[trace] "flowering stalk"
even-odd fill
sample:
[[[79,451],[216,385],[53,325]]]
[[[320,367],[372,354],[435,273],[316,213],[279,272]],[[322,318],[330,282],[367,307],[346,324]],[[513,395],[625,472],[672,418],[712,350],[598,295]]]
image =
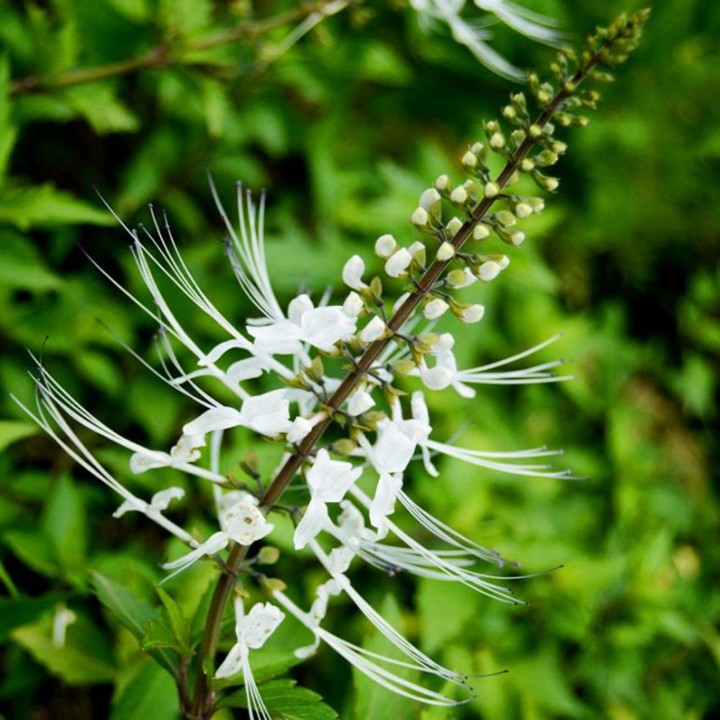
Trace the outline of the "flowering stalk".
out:
[[[240,285],[261,315],[241,332],[216,308],[195,281],[178,249],[168,225],[152,213],[154,228],[126,229],[133,239],[132,254],[153,302],[144,303],[105,275],[161,326],[162,371],[149,370],[202,407],[169,452],[148,448],[114,431],[82,406],[36,361],[37,410],[25,409],[75,460],[123,499],[115,517],[138,511],[190,547],[185,555],[164,565],[169,579],[199,560],[210,559],[221,569],[193,660],[182,655],[177,676],[183,713],[189,720],[208,720],[216,709],[216,681],[231,682],[241,675],[250,718],[272,718],[252,673],[252,658],[289,614],[313,636],[313,643],[294,652],[304,659],[324,642],[371,679],[398,694],[426,704],[450,707],[472,699],[464,676],[437,663],[407,641],[352,587],[348,572],[357,558],[391,574],[402,571],[444,582],[457,582],[504,603],[520,603],[498,575],[475,569],[480,560],[502,568],[506,563],[498,551],[479,546],[418,506],[403,489],[405,471],[415,458],[421,459],[429,475],[438,476],[433,456],[443,454],[493,471],[532,477],[569,477],[544,463],[559,452],[542,447],[509,452],[482,451],[435,440],[423,390],[408,395],[395,384],[408,375],[430,391],[453,387],[462,397],[473,397],[475,384],[547,382],[565,379],[551,373],[556,361],[518,370],[507,367],[541,349],[552,340],[507,359],[478,368],[458,369],[453,349],[455,339],[450,333],[432,334],[435,320],[449,311],[466,324],[480,321],[485,310],[481,305],[460,303],[450,292],[478,281],[491,283],[510,263],[505,254],[468,252],[465,246],[485,241],[491,234],[512,247],[522,244],[524,233],[515,229],[516,222],[543,209],[544,201],[507,192],[523,172],[545,190],[555,190],[559,181],[542,173],[565,152],[565,144],[553,138],[554,124],[585,125],[575,108],[595,105],[598,93],[578,89],[589,75],[604,79],[595,68],[619,64],[637,43],[648,11],[622,16],[607,30],[599,30],[579,57],[564,49],[553,66],[558,89],[532,75],[528,84],[542,110],[534,121],[529,118],[525,94],[515,93],[502,113],[513,128],[509,134],[494,120],[485,123],[486,143],[475,143],[461,159],[470,179],[455,188],[445,174],[423,193],[410,221],[429,239],[402,248],[390,234],[379,237],[374,245],[388,278],[405,280],[407,291],[388,313],[380,278],[363,281],[364,263],[357,255],[347,261],[342,276],[350,291],[342,305],[330,305],[326,295],[316,307],[306,293],[294,298],[285,312],[274,295],[266,264],[263,240],[264,198],[258,204],[239,187],[239,227],[234,227],[214,194],[229,233],[228,254]],[[219,528],[202,541],[166,517],[185,493],[178,487],[163,488],[145,502],[108,472],[84,444],[71,425],[83,426],[130,452],[129,470],[135,474],[168,467],[211,485]],[[273,538],[272,514],[289,510],[278,505],[292,479],[303,477],[310,500],[304,509],[292,508],[295,549],[308,548],[328,575],[307,612],[285,593],[285,584],[255,569],[267,546],[256,552],[257,543]],[[240,426],[283,446],[281,466],[266,488],[253,468],[246,470],[258,483],[257,491],[221,471],[220,452],[224,432]],[[331,599],[343,593],[403,657],[384,657],[352,644],[322,627]],[[206,352],[183,327],[162,290],[160,280],[169,281],[226,334],[227,339]],[[392,519],[398,505],[444,547],[428,549]],[[224,614],[233,599],[236,640],[216,670],[215,665]],[[456,687],[460,700],[404,678],[405,669]],[[349,361],[353,369],[340,379],[325,372],[322,356]],[[247,383],[270,373],[282,387],[252,395]],[[201,379],[216,381],[236,399],[232,405],[221,402],[204,388]],[[246,606],[248,580],[255,579],[266,600]],[[492,178],[486,158],[492,152],[505,159],[503,170]],[[321,442],[332,423],[343,429],[342,438],[322,446]],[[183,345],[196,364],[188,372],[172,343]],[[356,484],[365,472],[377,481],[370,495]],[[465,217],[442,217],[448,204]],[[224,356],[239,352],[244,356],[227,366]],[[330,551],[316,539],[321,534],[334,545]],[[382,404],[375,411],[377,390],[382,392]],[[196,684],[190,693],[188,676],[194,674]],[[209,467],[198,465],[206,452]]]
[[[563,78],[562,84],[552,98],[544,101],[544,107],[535,121],[527,127],[527,132],[512,153],[496,179],[486,184],[484,197],[470,210],[469,217],[449,240],[452,250],[444,256],[439,253],[417,282],[415,288],[387,322],[387,333],[370,344],[325,405],[329,413],[313,427],[286,461],[260,499],[260,506],[268,510],[274,507],[313,449],[333,422],[333,414],[338,412],[393,339],[436,285],[450,264],[486,217],[495,203],[520,170],[522,162],[536,144],[547,141],[550,135],[546,126],[569,99],[578,97],[578,88],[597,66],[619,64],[638,41],[643,26],[650,14],[647,9],[627,17],[622,15],[606,32],[601,30],[590,41],[577,70],[568,78]],[[206,631],[200,651],[203,662],[211,660],[214,655],[223,609],[232,591],[236,573],[247,555],[248,547],[235,544],[227,560],[227,571],[219,580],[213,598]],[[194,711],[201,714],[209,699],[209,686],[201,672],[198,676]],[[542,92],[548,92],[546,87],[541,88],[536,77],[531,77],[530,81],[542,103]],[[570,51],[560,55],[565,65],[575,57]],[[587,95],[584,103],[594,107],[595,95]]]

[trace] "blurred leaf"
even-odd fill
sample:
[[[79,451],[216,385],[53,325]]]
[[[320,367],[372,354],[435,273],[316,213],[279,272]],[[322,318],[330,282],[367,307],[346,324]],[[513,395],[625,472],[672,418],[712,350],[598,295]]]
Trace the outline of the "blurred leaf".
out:
[[[70,106],[88,121],[94,131],[101,135],[116,132],[135,132],[139,126],[139,120],[117,97],[112,88],[107,84],[96,82],[65,89],[65,98]]]
[[[81,223],[106,226],[114,224],[114,220],[110,214],[74,197],[69,193],[57,190],[50,184],[28,188],[7,188],[0,192],[0,223],[7,223],[25,231],[31,228],[60,224],[76,224]]]
[[[66,682],[72,684],[88,684],[108,682],[112,680],[116,672],[109,643],[96,626],[86,617],[78,615],[77,620],[67,627],[65,643],[59,647],[52,642],[52,619],[48,618],[14,630],[11,634],[12,639],[32,654],[35,660]]]
[[[55,606],[61,598],[57,595],[49,593],[40,597],[31,597],[21,596],[10,598],[0,598],[0,642],[5,642],[11,631],[18,627],[22,626],[37,620]]]
[[[83,500],[75,483],[66,474],[54,483],[44,509],[42,519],[42,526],[46,536],[52,543],[54,553],[61,568],[71,577],[77,577],[80,581],[84,581],[87,546],[88,522]]]
[[[305,688],[296,686],[296,682],[292,680],[276,680],[259,685],[258,690],[271,715],[279,720],[333,720],[339,716],[332,708],[322,702],[322,697],[318,694]],[[222,700],[217,706],[221,707],[240,707],[247,708],[247,698],[244,690],[236,692]]]
[[[62,279],[57,275],[47,268],[47,264],[38,251],[32,244],[30,239],[7,229],[0,229],[0,286],[37,291],[46,291],[58,288],[62,283]]]
[[[156,630],[164,626],[159,610],[137,596],[128,588],[97,572],[91,572],[91,578],[94,589],[99,599],[118,621],[128,629],[142,645],[148,635],[148,631],[154,626]],[[151,657],[175,677],[177,673],[177,659],[175,653],[163,647],[159,647],[147,650]]]
[[[0,420],[0,452],[13,443],[24,438],[37,434],[41,432],[38,426],[33,423],[13,420]]]
[[[178,716],[178,703],[177,692],[173,680],[155,663],[143,658],[141,662],[130,677],[125,679],[124,688],[113,697],[113,705],[109,720],[175,720]]]

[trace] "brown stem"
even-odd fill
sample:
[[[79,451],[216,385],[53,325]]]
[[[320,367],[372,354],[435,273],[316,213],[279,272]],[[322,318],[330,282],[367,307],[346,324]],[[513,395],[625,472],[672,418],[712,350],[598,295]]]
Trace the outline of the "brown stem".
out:
[[[165,67],[182,62],[183,56],[196,52],[208,50],[249,38],[254,37],[304,18],[314,13],[322,13],[328,2],[319,2],[314,4],[305,6],[265,20],[245,24],[237,28],[173,47],[173,42],[164,41],[139,57],[127,59],[93,68],[71,70],[58,76],[46,78],[32,75],[11,82],[9,88],[10,95],[20,94],[39,89],[61,88],[110,78],[136,71],[146,69]]]
[[[330,413],[312,429],[286,461],[260,499],[260,506],[269,511],[278,501],[306,458],[332,423],[332,412],[338,410],[392,339],[394,333],[398,331],[433,287],[451,261],[434,260],[417,284],[416,289],[395,312],[387,324],[390,331],[388,336],[371,343],[326,404]],[[228,557],[225,570],[219,579],[212,600],[205,631],[199,653],[200,661],[192,713],[187,720],[205,720],[211,716],[213,699],[203,666],[214,657],[224,608],[234,588],[236,574],[247,555],[248,547],[235,544]],[[497,198],[485,198],[478,203],[451,241],[457,253],[470,236],[474,227],[481,222]],[[511,156],[495,182],[500,189],[504,188],[536,141],[528,135]],[[542,129],[571,93],[563,87],[538,117],[535,123]],[[599,62],[599,53],[596,53],[578,70],[570,81],[571,86],[577,86]]]

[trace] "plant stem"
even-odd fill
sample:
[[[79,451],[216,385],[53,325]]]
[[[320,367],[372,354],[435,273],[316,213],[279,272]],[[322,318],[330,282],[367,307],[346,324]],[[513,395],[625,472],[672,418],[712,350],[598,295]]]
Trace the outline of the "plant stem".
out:
[[[260,506],[269,511],[273,508],[310,453],[332,423],[332,414],[339,409],[406,321],[413,313],[441,276],[451,261],[435,260],[426,270],[417,284],[416,289],[395,312],[386,325],[391,333],[369,345],[363,354],[326,404],[330,411],[324,419],[316,424],[286,461],[260,499]],[[213,595],[199,655],[200,666],[198,670],[192,714],[187,716],[188,720],[207,720],[212,714],[212,695],[204,668],[214,657],[224,608],[231,595],[237,573],[250,548],[235,543],[228,557],[225,570],[219,579]],[[482,221],[498,196],[482,199],[471,212],[469,217],[452,239],[453,248],[458,252],[470,237],[474,227]],[[512,155],[495,181],[501,190],[506,186],[524,158],[537,141],[528,135]],[[533,123],[543,128],[563,103],[572,93],[563,86]],[[570,80],[571,87],[577,87],[599,62],[600,54],[595,52]]]
[[[34,90],[60,88],[102,80],[140,70],[167,67],[184,62],[183,57],[193,53],[213,49],[245,39],[252,38],[307,17],[315,13],[324,14],[325,7],[331,3],[326,1],[304,6],[268,19],[244,24],[237,28],[209,36],[184,44],[166,40],[142,55],[93,68],[75,69],[53,77],[28,76],[10,83],[9,90],[10,95],[23,94]]]

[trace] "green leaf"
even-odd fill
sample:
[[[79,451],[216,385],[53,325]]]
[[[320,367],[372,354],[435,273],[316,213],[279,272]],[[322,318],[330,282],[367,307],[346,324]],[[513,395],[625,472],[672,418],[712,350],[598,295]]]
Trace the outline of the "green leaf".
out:
[[[11,123],[11,111],[12,105],[10,101],[9,90],[10,69],[8,58],[4,55],[0,60],[0,186],[5,175],[6,168],[17,137],[17,127]]]
[[[420,639],[422,648],[431,655],[445,644],[459,635],[467,621],[474,616],[477,611],[477,604],[468,601],[468,589],[459,584],[451,583],[444,583],[421,579],[418,584],[417,605],[421,622],[421,634]],[[442,618],[442,622],[438,622],[438,618]]]
[[[138,668],[133,668],[134,672],[127,679],[122,689],[113,699],[113,707],[109,720],[175,720],[178,716],[178,702],[177,693],[173,680],[158,665],[143,658]]]
[[[45,534],[37,530],[13,529],[3,533],[2,538],[4,543],[10,548],[14,555],[32,569],[37,572],[48,577],[58,577],[60,573],[56,558]]]
[[[2,262],[0,262],[0,286],[41,292],[56,289],[62,285],[62,279],[48,268],[44,260],[28,238],[22,236],[14,230],[7,229],[0,232],[0,247],[2,247]]]
[[[91,205],[66,192],[57,190],[49,183],[44,185],[26,188],[3,189],[0,193],[0,223],[8,223],[24,231],[37,227],[46,227],[55,225],[70,224],[113,225],[115,221],[110,214]]]
[[[305,688],[297,687],[295,680],[286,679],[273,681],[258,685],[259,692],[270,713],[275,720],[333,720],[339,716],[334,709],[322,702],[322,697],[318,694]],[[247,700],[245,690],[240,690],[225,698],[219,703],[217,707],[240,707],[247,708]]]
[[[143,646],[147,639],[151,646],[147,649],[150,656],[175,677],[177,673],[177,656],[169,647],[172,641],[160,642],[160,635],[164,634],[164,638],[172,637],[172,633],[168,633],[166,625],[159,610],[137,596],[128,588],[97,572],[91,572],[91,581],[98,598],[119,622],[129,630]]]
[[[116,671],[113,661],[111,648],[106,638],[91,621],[83,616],[78,616],[75,622],[69,625],[66,632],[65,643],[59,647],[54,644],[52,638],[52,618],[46,618],[33,624],[24,626],[13,631],[10,637],[32,655],[36,661],[69,684],[93,684],[112,681]]]
[[[69,477],[65,476],[53,485],[43,513],[42,526],[47,537],[51,540],[56,557],[61,568],[67,573],[80,575],[84,581],[87,550],[87,518],[83,502],[75,484]]]
[[[0,642],[4,642],[14,629],[37,620],[51,608],[56,605],[61,598],[54,594],[37,597],[20,596],[13,598],[0,598]]]
[[[65,96],[68,104],[87,120],[95,132],[101,135],[116,132],[135,132],[139,126],[139,121],[136,115],[132,112],[118,99],[113,90],[107,83],[90,83],[71,88],[65,91]]]
[[[20,440],[33,435],[39,434],[40,430],[38,426],[33,423],[21,421],[9,420],[0,420],[0,452],[10,445]]]

